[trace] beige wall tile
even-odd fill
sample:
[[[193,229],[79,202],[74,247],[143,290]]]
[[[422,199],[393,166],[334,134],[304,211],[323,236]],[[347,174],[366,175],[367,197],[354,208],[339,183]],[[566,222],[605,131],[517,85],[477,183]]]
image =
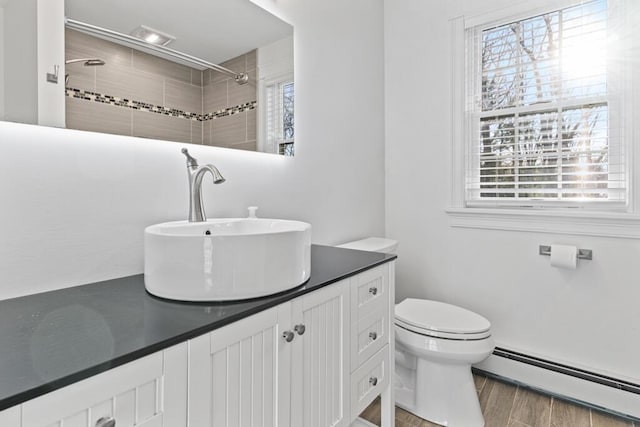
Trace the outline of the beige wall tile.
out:
[[[235,106],[251,102],[256,101],[257,97],[256,86],[255,71],[249,72],[249,82],[241,86],[233,81],[229,82],[228,87],[228,92],[227,107]]]
[[[228,105],[227,98],[227,81],[216,83],[212,83],[204,86],[203,94],[204,92],[203,101],[203,109],[204,113],[211,113],[225,109]]]
[[[113,67],[100,67],[96,69],[96,91],[103,94],[149,103],[153,105],[162,105],[163,101],[164,84],[162,79],[154,78],[154,75],[136,70],[129,67],[111,66]]]
[[[227,116],[211,120],[211,145],[218,146],[226,146],[246,142],[246,120],[244,114],[235,114],[233,115]]]
[[[231,79],[228,75],[213,70],[209,70],[209,79],[205,81],[204,85],[208,83],[212,84],[219,83],[227,81]]]
[[[202,87],[196,86],[178,81],[167,79],[165,81],[165,91],[164,106],[177,109],[188,112],[202,114],[202,99],[203,91]]]
[[[257,151],[257,148],[256,141],[247,141],[247,142],[228,145],[227,148],[240,149],[240,150],[253,151]]]
[[[202,131],[203,135],[202,139],[204,145],[212,145],[211,142],[211,126],[212,120],[208,120],[204,122],[202,122]]]
[[[74,129],[121,135],[132,135],[132,110],[129,109],[91,101],[66,97],[66,127],[70,129]]]
[[[212,70],[208,69],[207,69],[202,72],[202,81],[203,87],[211,82],[211,78]]]
[[[248,55],[244,54],[219,64],[229,69],[234,72],[238,73],[243,72],[247,70],[247,62],[246,58]]]
[[[191,120],[179,118],[153,113],[133,110],[133,136],[181,142],[191,142]]]
[[[65,60],[93,57],[97,57],[106,61],[106,66],[111,65],[130,66],[132,59],[132,49],[101,39],[74,30],[66,29],[65,34]]]
[[[134,68],[142,71],[181,81],[185,83],[191,83],[191,68],[184,65],[175,63],[158,57],[134,50],[132,60],[132,64]]]
[[[245,72],[251,70],[255,70],[257,58],[256,57],[256,50],[250,52],[231,59],[220,64],[222,66],[236,73]],[[209,80],[205,80],[205,85],[207,82],[216,83],[228,80],[232,80],[231,76],[215,71],[209,71]]]
[[[191,84],[198,86],[203,86],[203,77],[204,71],[202,71],[195,69],[191,69]]]
[[[70,64],[65,66],[66,70],[65,74],[69,74],[69,81],[66,85],[66,87],[71,88],[94,92],[96,91],[96,67],[86,67],[80,64]]]
[[[191,142],[195,144],[203,144],[203,123],[204,122],[191,120]]]
[[[590,426],[590,413],[589,409],[571,404],[562,400],[554,399],[553,400],[551,411],[551,418],[550,427],[567,427]]]
[[[247,141],[257,140],[257,110],[253,109],[244,113],[246,115],[247,131],[247,135],[246,137]]]

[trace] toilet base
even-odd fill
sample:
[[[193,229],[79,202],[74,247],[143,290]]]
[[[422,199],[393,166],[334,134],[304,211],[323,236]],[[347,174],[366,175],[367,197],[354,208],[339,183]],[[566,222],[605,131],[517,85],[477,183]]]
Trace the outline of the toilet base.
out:
[[[451,364],[435,363],[425,359],[416,358],[416,370],[409,369],[405,366],[396,365],[398,375],[395,383],[396,405],[424,419],[444,426],[455,427],[484,427],[484,422],[470,366],[463,364]],[[411,381],[412,376],[415,380]]]

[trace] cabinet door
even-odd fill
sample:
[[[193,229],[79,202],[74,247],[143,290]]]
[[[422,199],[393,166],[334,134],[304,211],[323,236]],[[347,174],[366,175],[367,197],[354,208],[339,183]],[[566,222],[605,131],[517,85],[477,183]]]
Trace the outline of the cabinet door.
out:
[[[21,427],[21,406],[15,406],[0,412],[0,426],[5,427]]]
[[[161,427],[163,423],[163,353],[159,352],[81,381],[24,403],[22,407],[22,427],[81,427],[94,426],[100,418],[114,417],[118,427]]]
[[[291,408],[291,426],[319,427],[348,425],[348,400],[346,395],[348,388],[348,359],[345,352],[348,333],[347,304],[345,293],[347,281],[342,281],[306,295],[292,302],[292,315],[295,325],[304,325],[304,333],[300,335],[300,330],[296,331],[296,337],[292,347]]]
[[[279,352],[283,346],[282,333],[279,326],[279,312],[288,310],[289,304],[279,306],[238,321],[189,342],[189,427],[245,426],[258,427],[280,426],[284,425],[278,418],[278,362]]]

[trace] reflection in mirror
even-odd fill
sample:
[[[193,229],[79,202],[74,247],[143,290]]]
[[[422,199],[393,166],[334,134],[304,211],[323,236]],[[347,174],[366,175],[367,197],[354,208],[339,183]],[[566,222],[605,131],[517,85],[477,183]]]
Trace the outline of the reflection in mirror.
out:
[[[56,94],[37,91],[21,102],[20,108],[36,112],[19,116],[12,113],[14,102],[7,95],[16,73],[8,65],[6,47],[0,50],[0,113],[5,120],[52,125],[91,131],[291,155],[294,151],[293,33],[291,26],[247,0],[155,0],[152,6],[155,13],[149,13],[149,3],[120,0],[0,0],[0,19],[5,42],[9,31],[18,31],[9,24],[17,16],[24,20],[45,4],[61,4],[62,19],[50,12],[49,22],[41,23],[40,13],[28,32],[42,33],[42,27],[53,28],[49,33],[59,32],[61,58],[41,58],[36,54],[44,44],[49,52],[56,51],[51,38],[32,43],[34,53],[29,68],[57,71],[57,83],[50,81],[46,84],[61,86]],[[46,114],[37,114],[43,105],[54,106],[48,110],[63,111],[54,119],[44,120]],[[38,88],[44,76],[40,72],[30,77]],[[32,8],[17,15],[14,9]]]

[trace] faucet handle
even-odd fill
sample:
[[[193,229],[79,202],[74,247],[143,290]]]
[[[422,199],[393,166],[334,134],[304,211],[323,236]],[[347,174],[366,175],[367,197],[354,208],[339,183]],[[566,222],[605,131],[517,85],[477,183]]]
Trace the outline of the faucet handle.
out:
[[[198,167],[198,163],[196,159],[189,154],[188,149],[184,148],[183,147],[181,151],[186,157],[187,167],[196,168]]]

